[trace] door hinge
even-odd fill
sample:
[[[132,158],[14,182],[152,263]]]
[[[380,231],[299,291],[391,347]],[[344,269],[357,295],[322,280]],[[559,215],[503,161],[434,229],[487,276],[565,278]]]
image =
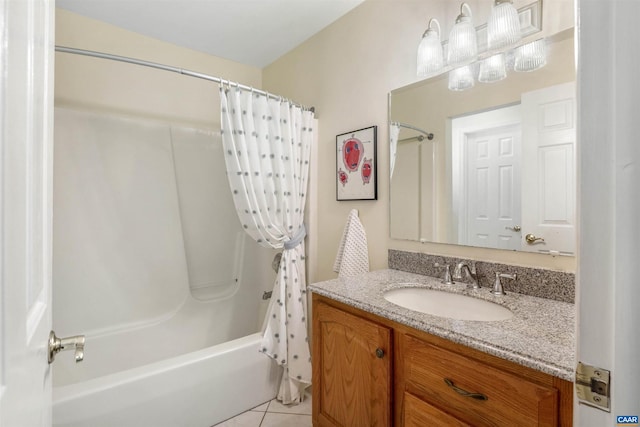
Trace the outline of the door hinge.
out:
[[[610,412],[610,371],[582,363],[578,361],[575,380],[576,392],[580,403],[583,403]]]

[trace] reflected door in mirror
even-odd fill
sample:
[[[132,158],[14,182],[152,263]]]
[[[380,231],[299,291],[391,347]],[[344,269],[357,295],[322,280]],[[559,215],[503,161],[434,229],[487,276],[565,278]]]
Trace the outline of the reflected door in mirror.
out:
[[[521,120],[520,106],[516,105],[467,116],[452,120],[453,183],[455,220],[452,221],[458,244],[513,250],[521,249],[520,234],[517,230],[521,221],[520,208]]]

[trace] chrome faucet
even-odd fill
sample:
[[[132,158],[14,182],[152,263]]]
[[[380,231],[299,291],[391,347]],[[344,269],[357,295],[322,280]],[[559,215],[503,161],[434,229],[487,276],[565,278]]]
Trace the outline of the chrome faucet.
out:
[[[495,274],[495,279],[494,286],[492,292],[495,295],[499,295],[497,296],[504,295],[505,293],[501,282],[501,278],[503,278],[515,280],[517,279],[517,273],[509,274],[497,272]]]
[[[458,280],[462,279],[462,271],[465,270],[466,272],[466,276],[471,279],[471,283],[467,287],[473,289],[477,289],[480,287],[477,279],[477,275],[474,261],[470,261],[470,265],[466,261],[462,261],[457,264],[454,270],[453,277],[454,279]]]

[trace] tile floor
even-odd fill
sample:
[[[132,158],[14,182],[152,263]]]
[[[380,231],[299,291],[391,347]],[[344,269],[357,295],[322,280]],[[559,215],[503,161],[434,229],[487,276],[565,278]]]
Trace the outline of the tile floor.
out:
[[[216,425],[215,427],[312,427],[311,414],[311,394],[307,391],[304,401],[297,405],[284,405],[274,399],[249,411],[243,413],[233,418]]]

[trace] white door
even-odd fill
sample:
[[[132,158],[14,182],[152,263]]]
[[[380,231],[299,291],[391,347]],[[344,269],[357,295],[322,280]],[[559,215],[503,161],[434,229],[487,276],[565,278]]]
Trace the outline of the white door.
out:
[[[576,200],[575,166],[576,120],[575,83],[570,82],[523,94],[521,100],[523,117],[522,156],[524,160],[522,164],[522,226],[523,242],[522,249],[526,251],[575,256],[576,240],[575,210]],[[525,238],[530,234],[539,240],[530,241]]]
[[[640,38],[629,33],[640,15],[640,1],[580,0],[577,8],[579,25],[578,38],[579,159],[580,203],[577,314],[577,360],[611,371],[611,390],[610,413],[574,400],[574,425],[582,427],[616,426],[621,416],[640,416],[640,335],[638,328],[640,324],[638,266],[640,259],[640,167],[640,146],[638,138],[638,102],[640,95],[637,72],[640,62]]]
[[[515,250],[521,248],[519,227],[520,221],[520,139],[521,135],[519,106],[511,106],[452,120],[452,135],[454,164],[453,175],[454,197],[458,221],[458,243],[468,245]]]
[[[0,187],[0,259],[0,405],[0,425],[7,427],[49,426],[51,422],[51,373],[47,358],[47,344],[51,323],[51,293],[52,137],[54,8],[53,2],[42,0],[0,0],[2,49],[0,63],[1,136]]]
[[[467,245],[515,250],[520,249],[520,234],[517,230],[520,218],[520,126],[517,124],[504,127],[494,128],[467,135],[468,160],[467,167]]]

